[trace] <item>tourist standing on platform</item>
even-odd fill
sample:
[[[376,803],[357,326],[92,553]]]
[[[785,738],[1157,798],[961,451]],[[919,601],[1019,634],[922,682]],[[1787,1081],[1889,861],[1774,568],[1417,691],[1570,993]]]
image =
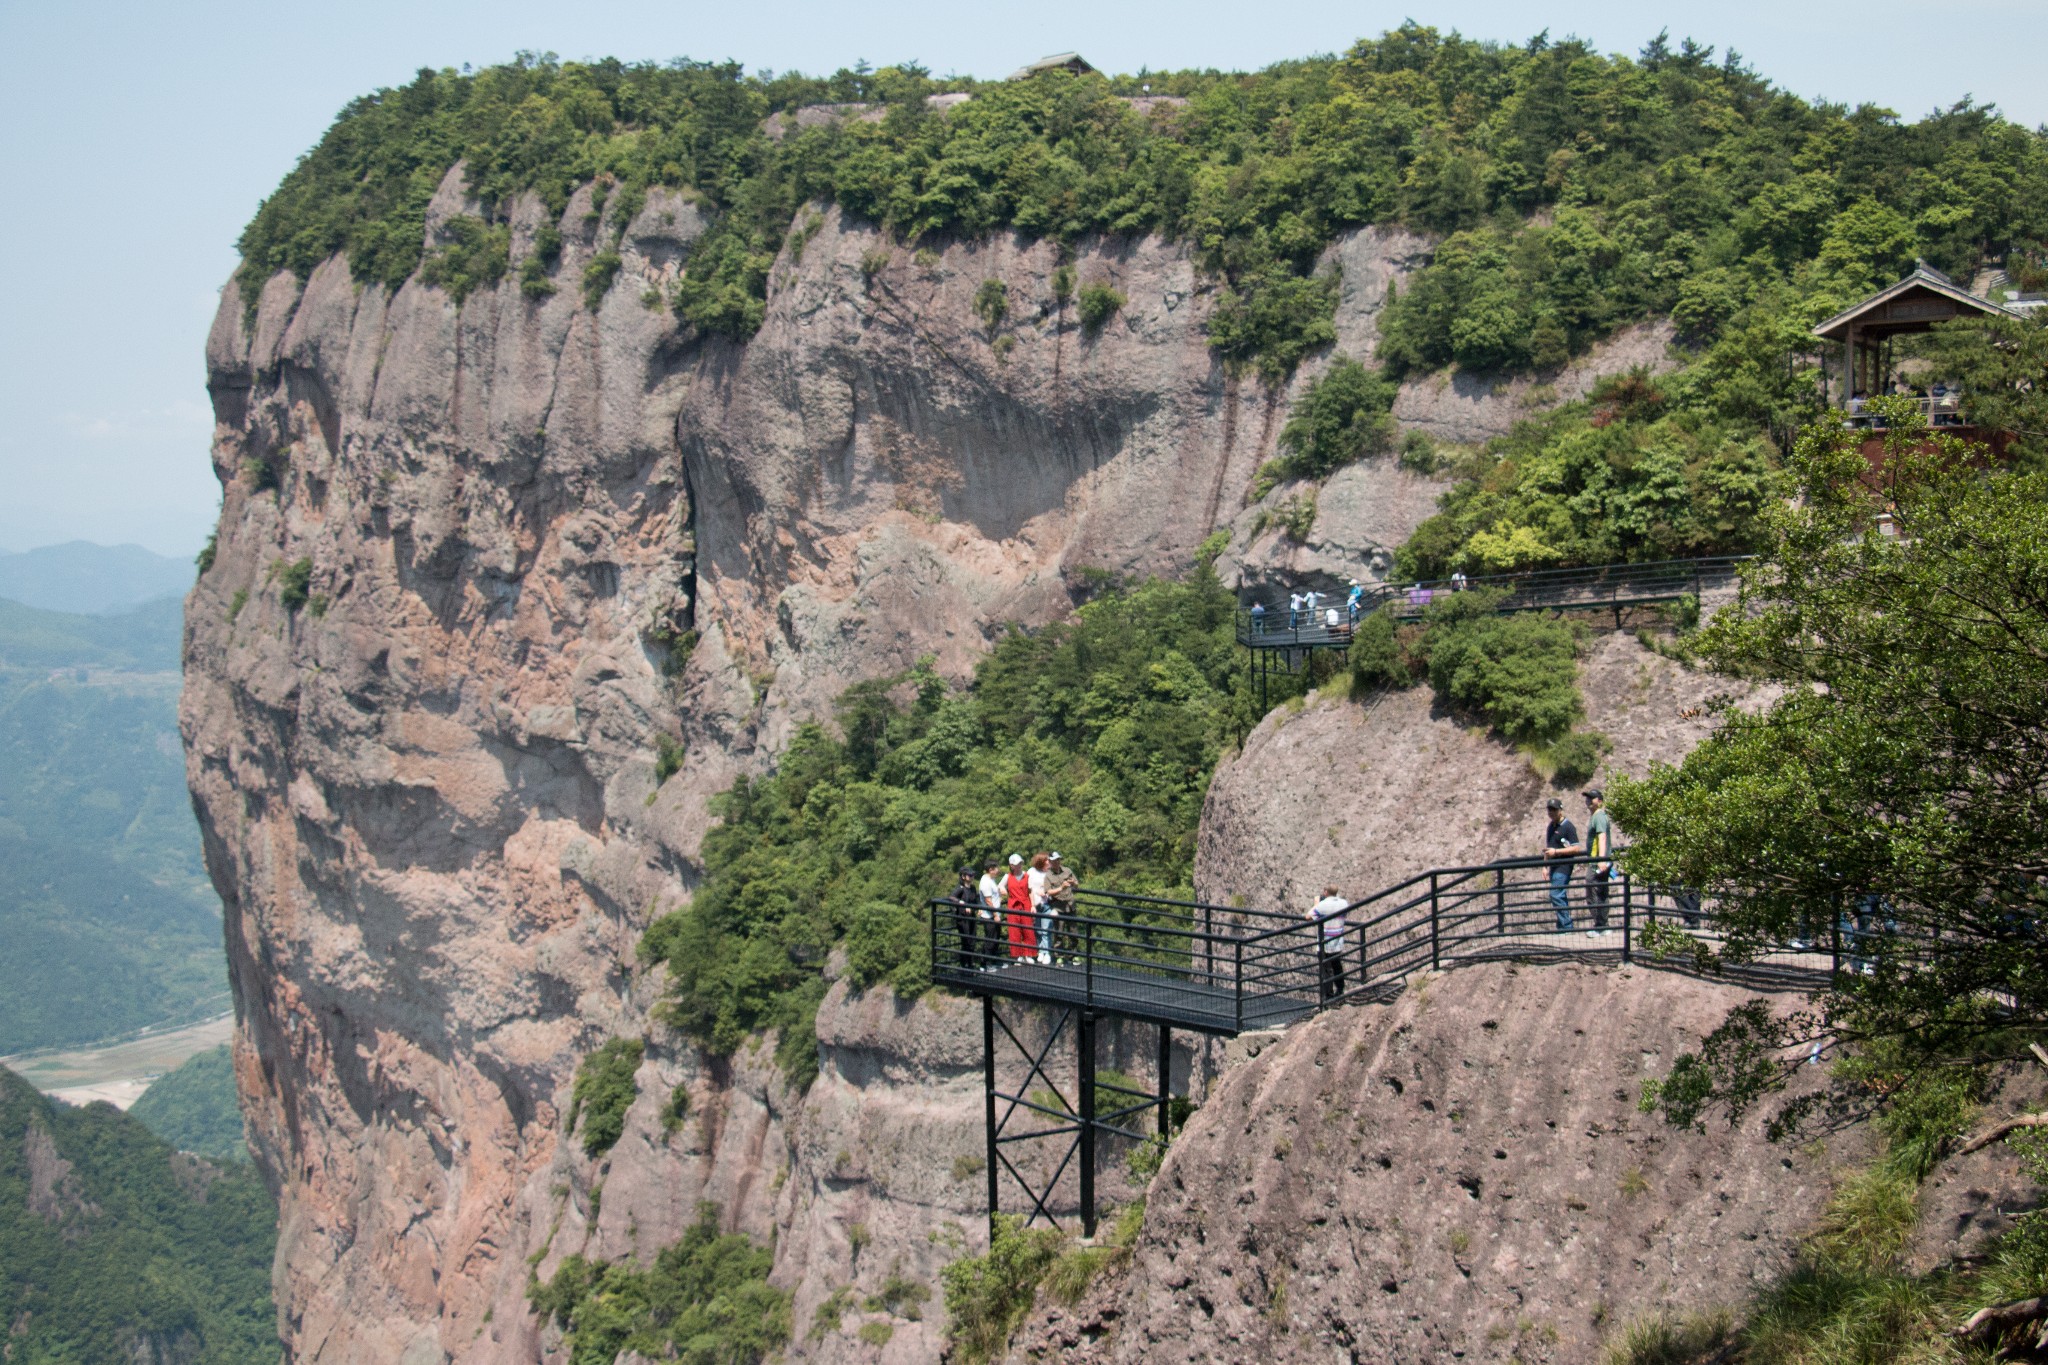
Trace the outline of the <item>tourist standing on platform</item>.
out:
[[[1308,911],[1307,918],[1320,924],[1317,949],[1318,953],[1320,997],[1325,1002],[1342,994],[1344,981],[1343,958],[1345,947],[1344,937],[1347,926],[1345,915],[1348,903],[1333,884],[1324,888],[1322,896]]]
[[[1034,916],[1038,952],[1037,959],[1042,965],[1051,962],[1052,917],[1045,900],[1049,859],[1045,852],[1041,851],[1033,855],[1026,877],[1031,906]]]
[[[1351,580],[1349,594],[1346,601],[1346,610],[1350,624],[1355,628],[1359,620],[1362,609],[1362,599],[1364,591],[1361,584],[1356,580]]]
[[[1569,905],[1570,867],[1566,860],[1577,857],[1584,852],[1575,825],[1563,815],[1563,802],[1554,796],[1547,803],[1548,822],[1544,855],[1545,860],[1555,860],[1549,870],[1549,889],[1550,901],[1555,911],[1556,927],[1559,932],[1568,932],[1574,927]]]
[[[957,939],[955,960],[963,969],[974,970],[980,966],[981,928],[980,914],[985,913],[973,868],[964,865],[958,871],[958,881],[948,900],[953,906]]]
[[[1612,855],[1612,818],[1604,807],[1604,794],[1601,788],[1588,789],[1584,794],[1591,812],[1586,838],[1586,854],[1595,860],[1588,868],[1587,897],[1593,920],[1589,935],[1606,935],[1613,870]]]
[[[998,855],[985,859],[984,872],[978,884],[983,903],[981,915],[985,945],[983,955],[984,968],[992,971],[1002,957],[1003,931],[1002,918],[1005,905],[1005,897],[1002,885],[1002,860]]]
[[[1312,629],[1319,623],[1318,610],[1319,593],[1312,588],[1303,593],[1303,604],[1305,611],[1306,624]]]
[[[1079,963],[1079,948],[1071,921],[1075,909],[1074,900],[1078,887],[1078,876],[1064,864],[1061,854],[1055,851],[1049,854],[1045,892],[1046,905],[1053,925],[1052,951],[1056,962]]]
[[[1295,591],[1290,594],[1289,601],[1289,630],[1297,630],[1300,625],[1302,606],[1302,595],[1299,591]]]
[[[1249,612],[1252,634],[1256,636],[1264,634],[1266,611],[1262,602],[1254,602]]]
[[[1006,903],[1009,956],[1014,960],[1028,960],[1036,957],[1037,945],[1034,914],[1024,860],[1020,854],[1011,854],[1008,861],[1008,873],[1004,885]]]

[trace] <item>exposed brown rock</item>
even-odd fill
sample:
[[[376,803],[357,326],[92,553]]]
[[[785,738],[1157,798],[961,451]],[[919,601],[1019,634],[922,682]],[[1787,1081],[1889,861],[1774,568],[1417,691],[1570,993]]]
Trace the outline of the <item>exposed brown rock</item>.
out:
[[[1640,1316],[1734,1305],[1788,1264],[1795,1238],[1825,1202],[1837,1164],[1862,1153],[1858,1138],[1825,1153],[1768,1145],[1752,1125],[1703,1133],[1675,1130],[1634,1109],[1643,1076],[1657,1074],[1745,993],[1657,970],[1494,964],[1416,982],[1391,1005],[1355,1006],[1312,1019],[1226,1077],[1174,1147],[1152,1187],[1143,1230],[1128,1270],[1095,1286],[1075,1310],[1047,1316],[1020,1337],[1012,1358],[1100,1361],[1418,1361],[1430,1359],[1592,1361],[1620,1326]]]

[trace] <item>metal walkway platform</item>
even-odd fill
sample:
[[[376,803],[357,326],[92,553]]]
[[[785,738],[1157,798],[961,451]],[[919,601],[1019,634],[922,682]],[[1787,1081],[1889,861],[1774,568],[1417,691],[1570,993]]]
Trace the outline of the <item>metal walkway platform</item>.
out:
[[[933,974],[935,983],[967,994],[990,995],[1049,1004],[1080,1007],[1147,1023],[1226,1037],[1245,1031],[1281,1028],[1307,1017],[1319,1007],[1311,989],[1305,999],[1273,994],[1245,998],[1230,985],[1213,984],[1197,976],[1178,979],[1118,968],[1020,962],[984,970],[940,969]]]

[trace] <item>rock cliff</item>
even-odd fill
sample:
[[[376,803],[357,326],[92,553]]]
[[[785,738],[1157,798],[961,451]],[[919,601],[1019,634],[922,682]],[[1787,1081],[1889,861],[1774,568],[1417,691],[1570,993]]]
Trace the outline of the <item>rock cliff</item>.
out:
[[[649,1254],[711,1199],[731,1226],[778,1237],[776,1281],[798,1290],[799,1353],[833,1358],[849,1339],[801,1340],[809,1309],[832,1288],[902,1267],[928,1279],[952,1251],[929,1238],[936,1217],[976,1239],[980,1191],[911,1146],[959,1146],[976,1121],[945,1001],[886,1018],[840,992],[821,1015],[826,1072],[800,1097],[751,1053],[714,1065],[651,1021],[662,983],[633,967],[640,929],[690,894],[710,796],[757,769],[849,682],[901,670],[926,653],[960,678],[1003,622],[1045,622],[1069,608],[1079,571],[1177,572],[1211,533],[1240,519],[1292,393],[1224,373],[1204,341],[1213,290],[1183,247],[1150,238],[1086,243],[1072,262],[1080,282],[1112,282],[1127,303],[1096,336],[1054,295],[1055,247],[1006,237],[914,254],[828,208],[803,210],[772,273],[765,324],[745,345],[682,330],[660,303],[705,223],[688,197],[654,192],[628,223],[594,212],[586,189],[564,211],[556,292],[536,298],[511,277],[457,300],[416,278],[395,290],[353,280],[343,259],[265,282],[252,309],[229,287],[206,346],[223,503],[215,559],[188,599],[183,730],[208,863],[224,901],[238,1017],[235,1057],[256,1154],[283,1202],[276,1284],[282,1330],[294,1360],[533,1360],[556,1342],[525,1310],[527,1276],[566,1254]],[[1307,547],[1317,573],[1368,572],[1430,509],[1435,486],[1385,465],[1363,465],[1327,498]],[[651,1038],[626,1138],[600,1167],[561,1137],[569,1081],[582,1054],[617,1034]],[[1377,229],[1339,241],[1341,345],[1368,356],[1386,284],[1422,261],[1426,241]],[[427,216],[430,247],[471,204],[456,167]],[[531,196],[510,206],[514,259],[523,258],[548,215]],[[1009,314],[991,327],[972,303],[987,279],[1008,285]],[[691,1122],[665,1133],[657,1111],[677,1085],[694,1096]],[[577,287],[614,237],[621,266],[606,291]],[[1283,564],[1271,545],[1224,561],[1231,574]],[[891,1356],[929,1355],[929,1328],[899,1332]],[[1579,370],[1636,362],[1639,344]]]
[[[1645,969],[1489,964],[1414,983],[1392,1004],[1355,1006],[1317,1017],[1224,1078],[1152,1183],[1143,1232],[1127,1268],[1096,1285],[1074,1309],[1049,1312],[1017,1343],[1017,1359],[1242,1361],[1597,1360],[1605,1340],[1634,1319],[1733,1306],[1788,1265],[1794,1239],[1822,1209],[1836,1164],[1862,1154],[1855,1140],[1782,1152],[1753,1131],[1681,1132],[1634,1111],[1639,1087],[1745,994],[1727,986]]]

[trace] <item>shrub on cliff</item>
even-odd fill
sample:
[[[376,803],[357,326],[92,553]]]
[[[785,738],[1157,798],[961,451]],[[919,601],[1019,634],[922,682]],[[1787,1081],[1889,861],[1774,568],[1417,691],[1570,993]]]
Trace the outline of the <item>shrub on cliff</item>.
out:
[[[1398,429],[1389,412],[1398,388],[1389,379],[1347,357],[1339,356],[1295,403],[1278,439],[1284,455],[1270,466],[1277,478],[1320,478],[1364,456],[1384,453],[1392,448]]]
[[[536,1313],[565,1329],[570,1365],[609,1365],[626,1351],[651,1359],[674,1359],[706,1365],[753,1365],[771,1358],[787,1343],[791,1330],[791,1295],[766,1284],[774,1256],[742,1234],[719,1234],[717,1206],[700,1204],[698,1219],[678,1242],[662,1249],[648,1268],[629,1259],[613,1262],[591,1261],[579,1254],[567,1256],[549,1282],[532,1284],[527,1293]]]
[[[581,1119],[583,1148],[588,1156],[598,1156],[615,1145],[622,1134],[626,1113],[637,1096],[636,1076],[644,1056],[644,1041],[636,1039],[613,1038],[585,1057],[579,1066],[573,1083],[571,1108],[567,1120],[567,1131],[575,1132]]]

